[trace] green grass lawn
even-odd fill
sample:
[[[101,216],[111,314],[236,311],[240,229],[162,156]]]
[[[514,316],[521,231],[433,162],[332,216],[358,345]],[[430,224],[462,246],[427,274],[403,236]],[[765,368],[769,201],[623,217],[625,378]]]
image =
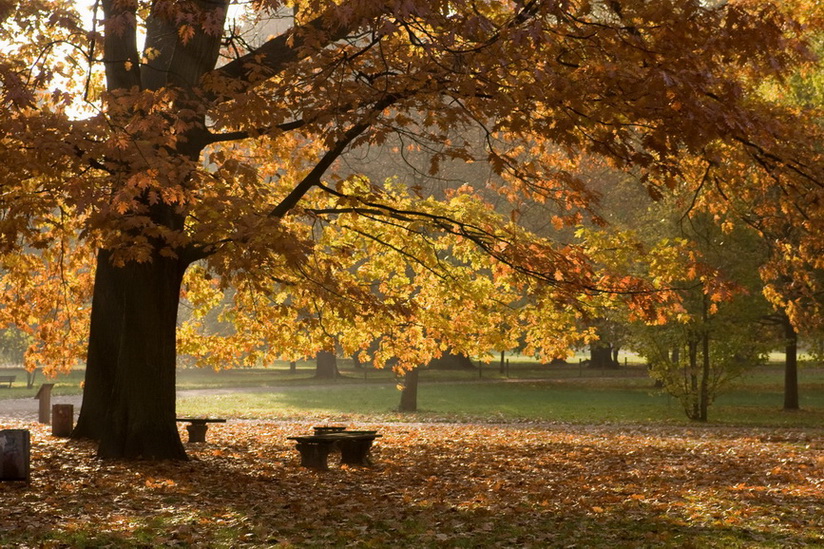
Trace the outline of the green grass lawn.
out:
[[[315,367],[313,362],[298,362],[296,372],[291,372],[287,363],[277,363],[270,368],[234,369],[215,371],[209,369],[181,368],[177,374],[177,388],[182,390],[215,388],[326,385],[331,381],[314,379]],[[420,377],[422,382],[437,381],[463,381],[517,379],[550,379],[620,377],[635,377],[645,375],[645,369],[637,365],[617,370],[592,370],[572,365],[561,367],[543,366],[533,361],[520,361],[512,364],[506,373],[501,373],[498,364],[484,364],[481,370],[422,370]],[[18,377],[10,390],[0,385],[0,400],[7,398],[23,398],[33,396],[42,383],[55,383],[53,394],[80,394],[85,370],[80,369],[48,379],[40,371],[36,374],[34,388],[26,388],[26,373],[22,368],[0,367],[0,375],[14,375]],[[342,377],[334,381],[335,384],[394,383],[397,376],[389,369],[378,370],[373,368],[355,369],[349,360],[339,360],[339,367]]]
[[[354,370],[345,362],[340,369],[344,375],[336,380],[316,380],[312,363],[300,363],[296,372],[290,372],[286,364],[270,369],[249,369],[220,371],[183,369],[178,371],[178,389],[259,388],[257,392],[239,392],[228,395],[189,396],[180,399],[178,405],[181,414],[252,418],[342,418],[372,415],[388,420],[435,421],[439,420],[464,421],[603,423],[688,423],[679,402],[654,387],[644,368],[639,366],[604,371],[590,370],[573,365],[558,367],[540,366],[533,362],[513,363],[507,375],[501,374],[496,366],[485,366],[483,370],[422,371],[418,399],[419,413],[398,415],[399,392],[396,386],[397,379],[391,371]],[[710,424],[824,427],[824,368],[806,368],[801,370],[801,412],[782,412],[783,369],[774,365],[757,368],[732,384],[710,408]],[[0,389],[0,398],[32,398],[44,377],[39,375],[33,389],[25,388],[25,371],[0,368],[0,375],[10,374],[19,376],[12,389]],[[76,371],[47,381],[56,383],[53,395],[79,394],[83,371]]]
[[[76,370],[66,374],[61,374],[55,377],[47,378],[38,371],[35,375],[33,388],[27,388],[27,372],[22,368],[2,367],[0,371],[0,376],[12,375],[17,377],[10,388],[5,384],[0,384],[0,400],[11,398],[33,398],[42,384],[47,383],[55,384],[51,395],[67,395],[78,394],[82,391],[81,386],[85,372],[84,370]]]
[[[399,414],[395,412],[399,401],[399,393],[393,385],[333,385],[260,393],[252,393],[182,398],[178,408],[187,414],[253,418],[298,418],[307,416],[341,421],[353,416],[370,416],[388,420],[444,420],[467,421],[605,423],[688,423],[678,401],[647,386],[600,387],[572,382],[543,382],[535,383],[423,383],[418,390],[419,413]],[[781,393],[736,391],[721,396],[710,410],[710,423],[741,425],[824,427],[824,394],[803,394],[802,412],[781,413]]]
[[[522,377],[506,381],[488,377],[478,380],[475,375],[465,374],[461,381],[422,377],[418,396],[419,412],[415,414],[398,414],[399,392],[393,383],[373,384],[376,379],[391,380],[389,376],[367,378],[366,382],[351,378],[314,386],[297,386],[269,392],[182,398],[178,407],[190,414],[217,414],[231,417],[262,418],[324,417],[345,419],[351,416],[379,416],[388,420],[456,420],[518,422],[538,421],[584,423],[624,422],[631,423],[688,423],[679,402],[654,387],[652,381],[644,376],[615,372],[610,376],[595,376],[586,370],[582,378],[574,375],[577,370],[555,371],[542,381],[526,380]],[[808,370],[802,374],[801,395],[802,411],[790,413],[780,412],[783,401],[781,369],[766,368],[756,374],[751,385],[743,378],[719,397],[710,410],[710,422],[719,424],[811,427],[824,427],[824,370]]]

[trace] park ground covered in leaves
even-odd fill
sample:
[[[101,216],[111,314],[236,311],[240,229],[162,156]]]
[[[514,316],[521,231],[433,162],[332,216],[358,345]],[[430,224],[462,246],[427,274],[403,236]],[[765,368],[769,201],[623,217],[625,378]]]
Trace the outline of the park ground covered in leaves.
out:
[[[341,468],[332,456],[329,471],[321,472],[302,468],[289,435],[308,433],[314,423],[236,420],[210,428],[207,443],[188,444],[189,462],[116,462],[96,460],[94,445],[52,437],[47,426],[12,421],[0,422],[0,428],[23,428],[32,430],[32,483],[1,483],[0,547],[661,547],[824,547],[824,436],[817,430],[771,430],[710,427],[418,424],[349,424],[354,428],[378,429],[383,435],[373,448],[373,468]]]

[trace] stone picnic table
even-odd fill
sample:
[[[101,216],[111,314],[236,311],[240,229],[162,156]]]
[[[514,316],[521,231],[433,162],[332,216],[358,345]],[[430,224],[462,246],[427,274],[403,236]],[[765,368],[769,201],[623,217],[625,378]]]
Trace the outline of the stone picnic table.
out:
[[[301,466],[321,470],[328,470],[328,457],[331,452],[336,450],[341,453],[341,465],[360,466],[370,466],[369,453],[375,439],[382,436],[375,431],[363,430],[347,430],[343,427],[331,426],[320,426],[314,428],[314,434],[291,436],[287,438],[296,442],[296,448],[299,452],[301,457]]]

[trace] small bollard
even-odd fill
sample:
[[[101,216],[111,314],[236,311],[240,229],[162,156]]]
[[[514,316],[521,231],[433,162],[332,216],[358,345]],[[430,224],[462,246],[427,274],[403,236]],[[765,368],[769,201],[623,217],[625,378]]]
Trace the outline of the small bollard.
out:
[[[39,400],[39,423],[48,424],[50,423],[51,405],[50,401],[51,399],[51,391],[54,385],[55,384],[42,384],[38,392],[34,398]]]
[[[70,437],[73,427],[73,405],[69,404],[55,404],[52,408],[52,435],[56,437]]]
[[[30,478],[30,433],[28,430],[16,429],[0,430],[0,481],[24,481],[29,482]]]

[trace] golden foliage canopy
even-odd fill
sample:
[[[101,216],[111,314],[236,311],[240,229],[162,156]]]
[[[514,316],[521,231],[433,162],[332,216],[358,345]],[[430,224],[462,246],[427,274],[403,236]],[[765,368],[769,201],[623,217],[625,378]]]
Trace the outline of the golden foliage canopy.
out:
[[[411,365],[447,347],[504,348],[526,327],[529,347],[555,354],[563,344],[588,335],[569,330],[582,303],[597,293],[626,294],[639,314],[651,314],[654,282],[591,270],[583,248],[538,236],[515,223],[522,204],[542,202],[559,228],[583,221],[595,196],[580,176],[581,161],[596,161],[636,175],[654,197],[685,186],[695,191],[695,206],[716,212],[736,208],[781,250],[763,270],[768,282],[790,277],[796,294],[776,291],[775,300],[785,305],[821,290],[811,273],[823,267],[819,106],[788,105],[756,93],[765,81],[781,84],[790,72],[817,67],[804,39],[819,28],[821,17],[815,3],[750,1],[428,0],[256,0],[243,12],[229,0],[101,0],[91,18],[67,0],[0,0],[0,162],[0,247],[5,296],[0,319],[20,325],[52,348],[67,350],[83,338],[91,276],[87,266],[95,249],[110,249],[117,264],[171,256],[190,266],[185,294],[196,310],[182,330],[183,347],[195,355],[224,357],[229,349],[257,356],[265,341],[283,354],[306,353],[337,344],[352,353],[379,339],[378,362],[393,354]],[[465,163],[487,163],[491,176],[441,196],[409,174],[388,173],[370,182],[349,156],[381,147],[426,155],[419,174],[431,177]],[[220,344],[197,329],[209,307],[237,325]]]

